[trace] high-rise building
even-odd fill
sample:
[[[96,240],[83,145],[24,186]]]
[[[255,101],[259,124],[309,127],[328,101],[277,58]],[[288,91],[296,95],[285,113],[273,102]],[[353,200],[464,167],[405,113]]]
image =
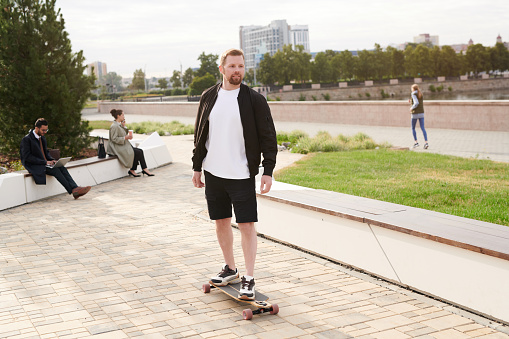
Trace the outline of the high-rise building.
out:
[[[107,74],[107,67],[106,63],[98,61],[92,63],[87,65],[87,75],[90,76],[93,72],[98,80],[100,80],[103,76]]]
[[[421,34],[415,37],[414,38],[414,43],[424,43],[429,42],[433,45],[431,46],[439,46],[439,37],[437,36],[431,36],[430,34],[426,33],[425,34]]]
[[[259,26],[255,25],[247,26],[240,26],[239,31],[240,47],[244,52],[246,70],[252,69],[258,66],[264,54],[268,53],[272,56],[285,45],[292,44],[292,46],[299,45],[304,45],[304,52],[310,52],[309,43],[308,25],[303,25],[289,26],[285,20],[275,20],[266,26]]]

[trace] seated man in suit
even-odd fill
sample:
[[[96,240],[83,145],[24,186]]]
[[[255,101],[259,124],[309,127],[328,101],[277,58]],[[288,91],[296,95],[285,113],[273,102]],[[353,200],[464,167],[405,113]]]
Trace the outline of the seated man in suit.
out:
[[[57,162],[50,156],[47,147],[47,143],[44,135],[48,132],[48,122],[43,118],[39,118],[35,124],[35,128],[28,133],[21,141],[20,154],[22,164],[32,175],[37,185],[46,185],[46,174],[53,176],[62,184],[69,194],[73,195],[75,200],[87,193],[91,188],[90,186],[80,187],[76,184],[67,170],[64,166],[52,168],[46,165],[52,165]]]

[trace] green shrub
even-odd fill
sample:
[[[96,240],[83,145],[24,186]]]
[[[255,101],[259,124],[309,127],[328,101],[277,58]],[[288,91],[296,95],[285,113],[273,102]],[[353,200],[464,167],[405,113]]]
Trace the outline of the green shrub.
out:
[[[322,98],[323,96],[324,100],[329,101],[330,99],[330,95],[329,93],[325,93],[323,94],[322,92]]]
[[[436,88],[438,92],[440,92],[445,88],[443,87],[445,86],[441,85],[437,87]]]
[[[276,98],[276,101],[281,101],[281,98],[278,96],[276,96],[275,100]]]
[[[435,91],[436,93],[436,89],[434,85],[429,85],[429,90],[434,93]]]
[[[306,101],[306,96],[304,94],[300,94],[299,99],[297,100],[302,101]]]
[[[371,96],[369,92],[367,92],[366,91],[365,96],[369,98]]]
[[[449,93],[450,92],[453,90],[451,86],[449,86],[448,89]]]
[[[312,99],[313,101],[317,101],[317,97],[313,95],[312,94]]]
[[[381,97],[384,98],[388,98],[390,96],[387,92],[386,94],[385,92],[382,88],[381,93]]]
[[[137,123],[131,123],[126,126],[134,131],[134,133],[143,134],[148,134],[152,133],[156,131],[160,135],[171,135],[194,134],[194,125],[185,125],[177,121],[173,121],[169,123],[164,123],[149,121],[145,122]]]
[[[377,147],[387,148],[391,146],[388,144],[376,144],[370,137],[363,133],[359,133],[351,137],[347,137],[341,134],[334,138],[326,131],[320,131],[313,139],[306,136],[299,139],[292,151],[294,153],[306,154],[312,152],[332,152],[367,149],[373,149]]]

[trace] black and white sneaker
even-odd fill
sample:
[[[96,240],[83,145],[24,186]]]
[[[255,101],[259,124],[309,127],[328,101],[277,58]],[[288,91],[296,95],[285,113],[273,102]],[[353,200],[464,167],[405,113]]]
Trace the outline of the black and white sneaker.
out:
[[[222,268],[221,272],[218,273],[217,276],[211,278],[211,282],[219,286],[225,286],[229,284],[237,283],[240,281],[239,276],[237,269],[233,270],[229,268],[229,267],[226,263]]]
[[[242,276],[241,281],[241,287],[239,291],[239,295],[238,297],[239,299],[248,300],[255,300],[255,282],[253,277],[250,277],[246,278],[246,276]]]
[[[413,148],[416,148],[420,146],[419,143],[415,143],[413,146]]]
[[[424,149],[428,149],[429,146],[428,143],[425,143],[424,145]]]

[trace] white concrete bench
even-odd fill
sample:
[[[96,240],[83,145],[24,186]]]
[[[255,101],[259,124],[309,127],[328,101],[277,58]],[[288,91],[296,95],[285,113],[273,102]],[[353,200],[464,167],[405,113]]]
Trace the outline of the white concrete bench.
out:
[[[258,232],[268,237],[299,248],[335,262],[339,262],[401,285],[419,291],[508,324],[509,320],[509,290],[506,285],[509,280],[509,227],[355,196],[275,182],[269,194],[258,195],[259,217],[261,221],[257,226]]]
[[[66,192],[62,185],[52,176],[46,176],[47,181],[46,185],[36,185],[31,174],[26,171],[0,175],[0,211],[9,208],[64,193]],[[127,175],[127,170],[118,160],[115,156],[107,156],[106,158],[100,159],[96,157],[73,161],[69,162],[66,166],[69,172],[77,184],[81,186],[94,186],[109,181],[121,178]],[[172,158],[166,146],[158,134],[155,132],[146,139],[140,142],[139,148],[143,149],[148,168],[152,169],[172,163]]]

